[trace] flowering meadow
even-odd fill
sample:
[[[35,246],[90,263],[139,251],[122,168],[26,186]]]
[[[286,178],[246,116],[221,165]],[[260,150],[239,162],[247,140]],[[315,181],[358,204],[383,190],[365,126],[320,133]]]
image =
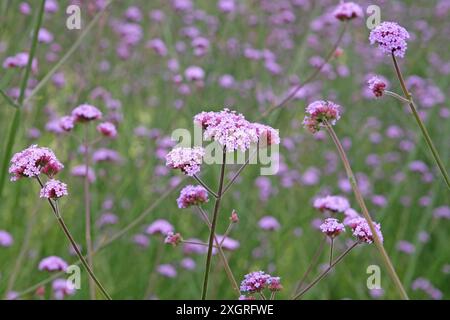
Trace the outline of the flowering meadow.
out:
[[[450,299],[450,121],[450,1],[282,0],[5,0],[0,2],[0,298],[9,300],[148,299],[228,299],[233,300],[326,299]]]

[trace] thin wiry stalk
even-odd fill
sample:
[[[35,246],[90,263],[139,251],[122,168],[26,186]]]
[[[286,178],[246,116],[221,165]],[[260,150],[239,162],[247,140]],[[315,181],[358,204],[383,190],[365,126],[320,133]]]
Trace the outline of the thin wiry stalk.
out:
[[[387,269],[390,276],[402,299],[409,300],[408,296],[403,286],[381,241],[376,230],[365,203],[355,177],[344,149],[331,125],[325,120],[325,126],[337,149],[346,171],[346,173],[351,185],[356,199],[369,226],[376,246],[384,264]]]
[[[218,196],[212,189],[207,186],[207,184],[202,181],[197,175],[193,175],[193,178],[202,186],[212,195],[213,195],[217,200]]]
[[[91,202],[89,174],[89,151],[90,153],[89,144],[89,127],[87,123],[84,128],[85,132],[84,141],[84,163],[85,167],[84,186],[83,185],[84,193],[85,221],[85,237],[87,252],[87,260],[91,269],[93,269],[93,246],[92,242],[91,219]],[[96,296],[95,291],[95,285],[91,278],[89,281],[89,288],[90,296],[91,300],[95,300]]]
[[[356,242],[351,246],[338,257],[334,262],[330,264],[328,268],[323,271],[318,277],[300,292],[293,297],[292,300],[296,300],[299,299],[305,294],[312,288],[322,279],[331,271],[333,267],[337,265],[349,252],[359,244],[359,242]]]
[[[419,115],[411,94],[408,90],[405,83],[403,76],[394,54],[391,54],[392,57],[397,77],[398,77],[404,96],[408,100],[408,104],[413,115],[429,148],[435,161],[448,188],[450,189],[450,179],[445,167],[433,142],[424,124]]]
[[[0,199],[2,198],[6,176],[8,161],[10,159],[12,151],[16,138],[21,118],[21,111],[23,104],[25,96],[26,89],[28,82],[29,76],[31,72],[32,62],[34,58],[38,41],[38,35],[42,22],[44,14],[45,0],[41,0],[41,1],[37,15],[35,28],[34,29],[32,42],[27,64],[24,75],[21,82],[19,96],[17,104],[19,107],[15,111],[13,120],[11,123],[5,150],[4,151],[3,158],[0,175]]]
[[[203,285],[201,299],[204,300],[206,299],[211,262],[213,244],[215,236],[215,232],[220,205],[222,197],[222,193],[224,185],[225,170],[226,164],[226,153],[223,149],[223,156],[220,177],[219,182],[219,186],[217,194],[218,196],[215,203],[213,214],[213,218],[211,224],[211,229],[209,239],[209,244],[207,256],[206,261],[205,271]]]
[[[57,220],[65,235],[69,241],[73,249],[76,253],[89,275],[89,278],[92,279],[97,286],[105,297],[107,300],[112,300],[111,296],[107,292],[101,284],[91,268],[90,268],[88,263],[82,254],[78,246],[70,232],[67,227],[60,213],[59,208],[56,200],[55,203],[50,199],[47,199]],[[43,184],[38,175],[37,180],[40,186],[43,187]]]
[[[344,21],[344,25],[336,41],[329,52],[321,65],[313,72],[301,83],[289,94],[285,97],[282,101],[266,110],[261,116],[262,119],[267,116],[275,110],[280,108],[286,104],[289,101],[294,98],[297,93],[308,83],[317,77],[320,73],[325,65],[329,62],[342,40],[347,28],[348,23]]]

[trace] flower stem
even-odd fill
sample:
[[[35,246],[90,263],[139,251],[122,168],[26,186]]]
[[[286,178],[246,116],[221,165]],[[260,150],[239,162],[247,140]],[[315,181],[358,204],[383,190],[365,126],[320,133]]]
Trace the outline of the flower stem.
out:
[[[308,276],[317,262],[323,250],[326,240],[326,236],[324,236],[321,241],[319,246],[310,263],[306,271],[299,282],[294,293],[295,294],[299,292],[300,291]]]
[[[193,175],[193,178],[202,186],[212,195],[213,195],[217,200],[218,196],[212,189],[207,186],[207,184],[202,181],[197,175]]]
[[[84,128],[85,133],[84,140],[84,163],[85,167],[84,188],[84,195],[85,217],[85,238],[87,250],[87,260],[91,269],[93,269],[93,248],[91,230],[91,211],[90,194],[89,169],[89,127],[87,123]],[[89,288],[90,296],[91,300],[95,300],[95,286],[93,281],[89,278]]]
[[[371,232],[373,236],[374,242],[389,274],[402,299],[409,300],[408,296],[403,286],[381,241],[376,230],[365,203],[347,157],[345,151],[332,127],[329,123],[325,121],[325,125],[328,132],[336,146],[346,171],[349,180],[353,190],[355,197],[370,228]]]
[[[101,284],[90,267],[88,263],[80,251],[77,244],[72,236],[65,223],[60,213],[59,208],[56,200],[54,204],[51,199],[47,199],[59,224],[70,243],[75,252],[88,273],[91,280],[95,283],[107,300],[112,300],[111,296],[107,292]],[[38,181],[41,187],[43,187],[43,184],[39,177],[37,177],[37,181]]]
[[[201,299],[205,301],[208,287],[208,281],[210,270],[213,244],[215,236],[215,231],[217,223],[217,218],[219,211],[224,183],[225,172],[226,162],[226,153],[223,149],[223,156],[218,190],[217,194],[218,196],[215,202],[212,221],[211,225],[211,229],[209,238],[208,251],[206,260],[206,264],[202,292]]]
[[[258,151],[258,149],[257,149],[250,155],[249,156],[245,163],[242,165],[234,175],[232,178],[224,188],[223,193],[224,194],[226,193],[236,180],[242,172],[250,162],[257,153]]]
[[[408,90],[405,83],[404,79],[397,61],[394,54],[392,54],[392,57],[397,77],[398,77],[401,87],[405,97],[408,101],[408,104],[413,115],[432,154],[435,160],[447,186],[450,190],[450,179],[448,174],[443,163],[435,146],[424,124],[419,115],[411,94]]]
[[[349,252],[359,244],[359,242],[356,242],[351,246],[338,257],[334,262],[330,264],[330,266],[326,269],[312,282],[299,293],[295,295],[291,300],[295,300],[299,299],[305,294],[312,288],[322,279],[331,271],[333,267],[337,265]]]
[[[384,93],[385,94],[395,98],[396,99],[403,103],[409,104],[410,101],[407,99],[406,99],[403,97],[396,93],[391,91],[385,90]]]
[[[331,266],[333,259],[333,253],[334,239],[335,238],[331,237],[330,253],[329,262],[329,266]]]
[[[3,158],[1,166],[0,177],[0,199],[3,194],[4,186],[7,170],[8,160],[11,156],[12,151],[16,138],[21,118],[22,108],[24,103],[25,95],[26,90],[30,73],[32,68],[32,64],[35,54],[38,41],[38,35],[42,22],[44,14],[45,0],[41,0],[37,17],[35,28],[34,27],[32,42],[24,75],[21,81],[19,97],[17,103],[18,107],[15,111],[13,120],[12,120],[5,149],[3,154]]]

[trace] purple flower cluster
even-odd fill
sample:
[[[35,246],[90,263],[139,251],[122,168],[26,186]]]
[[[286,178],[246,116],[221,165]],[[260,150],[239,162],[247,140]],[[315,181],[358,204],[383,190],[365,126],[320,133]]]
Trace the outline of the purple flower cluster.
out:
[[[368,81],[368,86],[369,88],[375,96],[376,97],[381,97],[383,94],[387,86],[387,83],[381,78],[377,76],[372,76]]]
[[[395,56],[403,58],[405,54],[407,48],[407,44],[406,40],[410,37],[406,29],[394,22],[383,22],[371,31],[369,36],[369,40],[371,44],[378,44],[381,51],[387,54],[394,54]]]
[[[202,186],[198,186],[188,185],[181,190],[179,198],[177,200],[178,207],[181,209],[202,204],[203,203],[208,202],[208,193],[206,189]]]
[[[52,177],[64,168],[63,164],[56,158],[54,153],[49,148],[39,147],[36,145],[32,145],[24,150],[13,155],[9,171],[11,175],[11,181],[16,181],[22,177],[27,177],[31,178],[39,176],[42,173]]]
[[[352,220],[349,224],[352,229],[353,233],[353,235],[359,240],[357,241],[364,242],[370,244],[374,241],[374,238],[369,225],[366,219],[362,218],[357,218]],[[378,237],[382,243],[383,241],[383,236],[381,232],[381,227],[379,223],[374,222],[374,226],[378,236]]]
[[[314,102],[310,104],[306,107],[306,115],[303,121],[303,125],[312,133],[318,132],[323,125],[325,121],[331,125],[335,125],[336,121],[340,119],[340,111],[341,107],[333,102],[329,101],[324,101],[320,100]]]
[[[268,274],[263,271],[257,271],[248,274],[244,276],[244,280],[241,282],[240,289],[241,293],[251,294],[263,291],[266,288],[272,291],[280,291],[282,288],[279,277],[274,277]]]
[[[41,260],[39,264],[38,269],[41,271],[45,270],[50,272],[55,271],[66,271],[66,270],[68,266],[67,262],[62,259],[62,258],[55,256],[50,256]]]
[[[335,213],[337,212],[342,213],[346,211],[346,210],[350,208],[350,204],[348,200],[344,197],[340,196],[328,196],[324,197],[316,198],[313,205],[315,209],[317,209],[323,212],[324,211],[329,211]]]
[[[53,199],[60,198],[60,197],[68,195],[67,186],[66,184],[58,180],[52,179],[48,181],[47,181],[43,187],[40,192],[40,197],[43,198]]]
[[[341,233],[345,231],[345,226],[336,219],[334,218],[327,218],[319,227],[322,232],[328,236],[332,238],[336,237],[337,236]]]
[[[353,2],[345,2],[341,1],[341,2],[336,8],[333,13],[334,17],[342,21],[350,20],[356,18],[360,18],[364,16],[362,8],[357,4]]]
[[[179,147],[174,149],[166,155],[166,165],[171,168],[176,169],[180,169],[185,175],[192,176],[200,172],[200,167],[203,161],[203,157],[205,153],[204,149],[200,147],[186,148]]]

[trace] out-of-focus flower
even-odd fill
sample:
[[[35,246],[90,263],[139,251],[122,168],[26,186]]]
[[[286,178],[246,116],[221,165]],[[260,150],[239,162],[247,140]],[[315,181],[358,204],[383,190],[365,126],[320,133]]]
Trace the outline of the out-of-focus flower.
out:
[[[77,107],[72,111],[72,115],[75,121],[78,122],[86,122],[99,119],[103,116],[102,115],[101,111],[94,106],[87,104],[82,104]]]
[[[176,246],[182,242],[182,237],[180,233],[168,232],[164,241],[164,243],[174,245],[172,246]]]
[[[272,216],[264,216],[259,220],[258,224],[261,229],[271,231],[275,231],[279,229],[280,228],[280,224],[276,218]]]
[[[167,220],[161,219],[157,219],[147,227],[146,232],[148,235],[160,234],[165,236],[171,232],[173,232],[174,228]]]
[[[170,264],[163,264],[157,266],[156,271],[163,276],[170,278],[174,278],[177,276],[177,272],[174,266]]]
[[[100,123],[97,127],[97,131],[101,133],[103,135],[110,138],[116,138],[117,134],[117,130],[115,125],[113,123],[109,122],[102,122],[104,123]]]
[[[380,97],[383,95],[385,88],[386,90],[387,85],[385,81],[379,77],[377,76],[373,76],[368,80],[368,84],[369,88],[375,96],[376,97]]]
[[[66,270],[68,266],[67,262],[62,259],[62,258],[55,256],[50,256],[41,260],[39,264],[38,269],[41,271],[45,270],[50,272],[55,271],[66,271]]]
[[[76,293],[76,289],[75,289],[70,281],[66,279],[60,278],[56,279],[52,282],[52,284],[53,294],[56,300],[63,300],[66,296],[70,296],[75,294]]]
[[[343,212],[350,208],[350,205],[348,201],[345,197],[339,196],[325,196],[327,197],[316,198],[313,205],[315,209],[317,209],[323,212],[324,211],[339,212]]]
[[[188,81],[199,81],[203,80],[205,76],[205,72],[204,71],[201,67],[195,66],[189,66],[185,71],[185,76]]]
[[[6,58],[3,63],[3,68],[7,69],[12,68],[24,68],[27,66],[29,58],[29,53],[27,52],[21,52],[17,54]],[[33,57],[31,68],[34,73],[38,72],[37,71],[38,66],[37,59]]]
[[[4,230],[0,230],[0,246],[3,247],[8,247],[12,246],[14,242],[13,239],[13,238],[10,233]]]
[[[342,21],[350,20],[356,18],[360,18],[364,16],[362,8],[357,4],[353,2],[347,2],[341,1],[341,2],[336,8],[333,13],[334,17]]]
[[[72,168],[71,173],[72,176],[80,177],[84,177],[87,175],[88,180],[91,184],[92,183],[96,181],[96,175],[94,169],[90,167],[86,167],[86,165],[79,165]]]
[[[371,31],[369,36],[369,40],[371,44],[378,44],[381,51],[387,54],[394,54],[395,56],[403,58],[405,54],[407,48],[407,44],[406,40],[410,37],[406,29],[394,22],[383,22]]]

